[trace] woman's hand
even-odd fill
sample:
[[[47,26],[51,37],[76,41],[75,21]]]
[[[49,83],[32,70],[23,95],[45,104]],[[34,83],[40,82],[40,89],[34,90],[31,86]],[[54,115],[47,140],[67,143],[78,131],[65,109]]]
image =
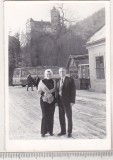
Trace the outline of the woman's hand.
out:
[[[47,97],[47,93],[45,91],[44,96],[45,97]]]
[[[50,90],[49,90],[46,92],[44,93],[52,94],[55,90],[56,89],[52,89]]]
[[[47,97],[44,96],[43,99],[44,102],[47,102],[48,98],[47,100]]]

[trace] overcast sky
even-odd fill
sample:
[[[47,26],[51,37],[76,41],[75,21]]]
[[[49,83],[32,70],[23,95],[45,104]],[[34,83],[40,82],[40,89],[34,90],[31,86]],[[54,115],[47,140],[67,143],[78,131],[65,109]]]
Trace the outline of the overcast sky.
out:
[[[33,1],[35,2],[27,1],[29,2],[23,1],[18,2],[8,1],[4,5],[4,9],[5,25],[7,25],[9,30],[10,30],[13,32],[25,30],[25,24],[27,19],[32,18],[35,20],[41,20],[50,21],[50,10],[54,7],[52,6],[57,6],[57,3],[61,3],[62,2],[57,2],[47,1],[43,2]],[[77,18],[77,20],[80,20],[85,18],[91,15],[95,12],[96,12],[102,8],[106,7],[105,6],[105,2],[82,2],[73,2],[75,1],[69,2],[63,1],[64,5],[64,8],[67,15],[66,16],[71,19],[72,17],[72,20]]]

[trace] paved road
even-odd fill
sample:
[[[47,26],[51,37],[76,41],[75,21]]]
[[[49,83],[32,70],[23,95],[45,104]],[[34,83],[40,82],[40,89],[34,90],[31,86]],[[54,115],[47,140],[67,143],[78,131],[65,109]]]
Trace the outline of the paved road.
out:
[[[27,92],[25,87],[9,87],[9,129],[10,139],[23,139],[28,140],[32,139],[37,139],[41,138],[40,133],[41,115],[41,111],[39,101],[39,97],[35,88],[35,92],[30,90]],[[79,91],[81,90],[77,91],[76,103],[73,107],[73,137],[71,138],[78,139],[95,139],[99,138],[101,139],[106,138],[106,125],[105,127],[106,119],[106,113],[105,102],[106,104],[105,98],[99,98],[98,100],[98,94],[94,93],[90,93],[87,91]],[[57,133],[59,133],[60,129],[58,115],[58,109],[57,105],[55,110],[54,127],[54,134],[56,134],[52,137],[51,138],[48,134],[45,138],[46,139],[60,139],[58,138]],[[59,138],[64,140],[67,136],[63,136]],[[93,96],[89,96],[87,95],[92,95]],[[105,97],[105,94],[102,95]]]

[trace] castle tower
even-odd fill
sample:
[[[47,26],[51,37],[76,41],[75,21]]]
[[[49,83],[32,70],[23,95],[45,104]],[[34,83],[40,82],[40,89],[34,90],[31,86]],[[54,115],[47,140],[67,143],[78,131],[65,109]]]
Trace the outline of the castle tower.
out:
[[[53,32],[55,32],[59,30],[60,24],[60,12],[58,10],[58,8],[57,10],[54,6],[53,9],[51,11],[51,24]]]
[[[26,25],[26,32],[29,33],[34,29],[34,20],[31,18],[27,20]]]
[[[26,36],[27,40],[28,45],[29,44],[31,40],[32,36],[32,33],[34,29],[34,20],[31,18],[27,20],[26,25],[26,34],[27,38]]]

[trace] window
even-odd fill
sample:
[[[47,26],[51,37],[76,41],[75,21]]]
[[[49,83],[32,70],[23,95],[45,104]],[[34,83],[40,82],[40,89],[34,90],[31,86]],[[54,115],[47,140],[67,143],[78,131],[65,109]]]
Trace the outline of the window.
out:
[[[76,69],[72,69],[74,70],[70,70],[70,76],[76,78],[74,79],[78,79],[78,70]]]
[[[21,77],[25,77],[23,78],[27,77],[27,70],[23,69],[21,71]]]
[[[99,56],[97,57],[96,58],[96,73],[97,79],[105,79],[104,67],[103,56]]]
[[[81,68],[81,74],[82,78],[89,79],[89,65],[82,65]]]
[[[15,69],[13,75],[13,77],[18,78],[20,77],[20,70],[19,69]]]

